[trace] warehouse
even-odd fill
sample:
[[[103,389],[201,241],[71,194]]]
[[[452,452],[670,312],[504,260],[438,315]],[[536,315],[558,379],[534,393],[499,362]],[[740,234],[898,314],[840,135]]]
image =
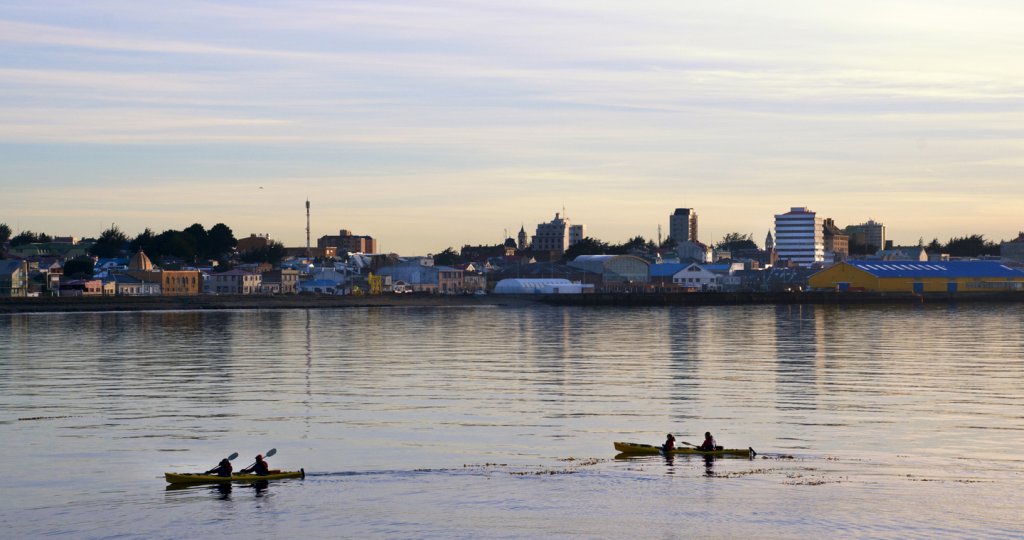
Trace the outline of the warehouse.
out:
[[[848,261],[834,265],[809,277],[808,285],[813,289],[826,290],[831,289],[840,292],[863,291],[867,292],[958,293],[1012,291],[1024,291],[1024,272],[993,261],[955,261],[933,262],[905,261]]]

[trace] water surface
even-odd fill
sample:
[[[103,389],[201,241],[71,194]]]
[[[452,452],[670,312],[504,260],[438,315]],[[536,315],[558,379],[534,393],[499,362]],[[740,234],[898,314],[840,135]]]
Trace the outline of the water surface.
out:
[[[1024,316],[1017,306],[836,307],[754,306],[645,309],[529,308],[380,308],[331,310],[176,312],[10,315],[0,319],[0,472],[6,482],[0,518],[12,536],[127,537],[265,536],[270,537],[633,537],[640,533],[666,537],[711,536],[1019,537],[1024,531],[1018,508],[1024,479],[1024,398]],[[274,446],[273,467],[307,469],[307,479],[254,487],[165,489],[162,472],[205,470],[233,451],[242,453],[235,466]],[[659,443],[668,431],[697,444],[709,429],[723,445],[758,449],[758,459],[614,459],[613,440]]]

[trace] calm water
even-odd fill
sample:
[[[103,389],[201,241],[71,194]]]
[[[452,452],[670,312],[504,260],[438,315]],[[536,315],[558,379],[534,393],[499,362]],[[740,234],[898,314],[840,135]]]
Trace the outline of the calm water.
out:
[[[754,306],[680,309],[456,308],[0,315],[0,520],[6,537],[387,537],[391,538],[708,537],[1021,537],[1024,533],[1021,503],[1024,488],[1024,316],[1019,306],[823,308]],[[236,468],[273,446],[272,467],[307,469],[308,478],[255,486],[166,488],[162,472],[203,470],[237,450]],[[659,443],[670,430],[697,444],[709,429],[724,446],[753,447],[764,455],[754,459],[615,459],[613,440]]]

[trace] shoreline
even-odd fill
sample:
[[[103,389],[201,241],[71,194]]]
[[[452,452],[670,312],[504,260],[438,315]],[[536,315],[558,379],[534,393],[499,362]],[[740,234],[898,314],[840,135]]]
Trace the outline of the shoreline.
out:
[[[861,305],[880,304],[903,305],[935,305],[969,303],[1024,303],[1024,292],[954,294],[942,293],[927,293],[920,295],[905,293],[842,293],[816,291],[812,292],[758,293],[659,293],[649,294],[603,293],[579,295],[489,295],[485,297],[434,295],[327,296],[299,295],[263,296],[89,297],[0,298],[0,314],[82,312],[258,309],[327,309],[381,307],[525,307],[529,306],[624,307],[718,306],[733,305]]]

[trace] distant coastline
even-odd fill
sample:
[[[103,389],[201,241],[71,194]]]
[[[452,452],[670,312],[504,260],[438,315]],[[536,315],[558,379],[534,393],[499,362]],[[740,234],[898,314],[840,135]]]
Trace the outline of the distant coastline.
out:
[[[905,293],[761,292],[757,293],[674,293],[652,294],[602,293],[578,295],[489,295],[484,297],[463,295],[437,295],[321,296],[317,295],[237,296],[121,297],[76,297],[0,298],[0,314],[33,313],[136,311],[267,309],[324,309],[380,307],[521,307],[533,305],[600,307],[715,306],[724,305],[787,305],[900,304],[905,305],[967,303],[1024,303],[1024,292],[954,294],[928,293],[921,295]]]

